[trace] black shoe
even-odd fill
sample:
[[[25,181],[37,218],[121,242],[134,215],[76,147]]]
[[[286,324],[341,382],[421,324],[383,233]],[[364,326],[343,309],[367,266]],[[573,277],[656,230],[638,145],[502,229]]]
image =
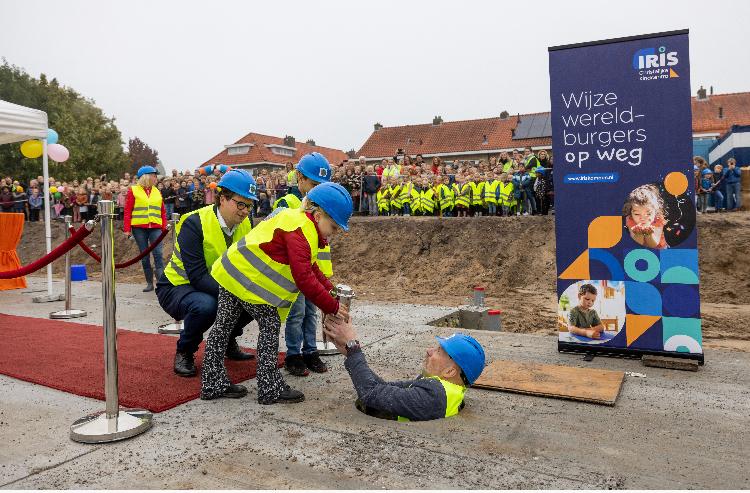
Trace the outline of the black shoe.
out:
[[[193,353],[183,352],[177,351],[174,360],[174,372],[178,375],[184,377],[192,377],[196,375],[197,371],[194,362],[194,357]]]
[[[321,360],[317,351],[312,353],[304,355],[303,357],[305,365],[312,371],[318,373],[324,373],[328,371],[327,365]]]
[[[292,355],[290,356],[286,356],[285,361],[285,366],[288,372],[292,375],[296,376],[301,377],[309,375],[309,372],[305,363],[303,359],[302,355]]]
[[[255,355],[248,353],[242,351],[237,343],[236,339],[232,338],[229,342],[225,355],[226,358],[231,360],[238,361],[242,361],[254,359]]]
[[[274,399],[258,399],[258,403],[262,405],[270,405],[280,403],[299,403],[304,401],[305,397],[303,393],[299,391],[293,389],[289,386],[285,384],[284,388],[278,398]]]
[[[149,292],[154,290],[154,287],[152,283],[148,283],[150,284],[147,284],[146,288],[143,289],[142,292]]]
[[[244,397],[248,394],[247,388],[241,385],[232,384],[222,393],[217,395],[211,396],[205,395],[201,392],[200,400],[212,400],[220,398],[231,398],[235,399]]]

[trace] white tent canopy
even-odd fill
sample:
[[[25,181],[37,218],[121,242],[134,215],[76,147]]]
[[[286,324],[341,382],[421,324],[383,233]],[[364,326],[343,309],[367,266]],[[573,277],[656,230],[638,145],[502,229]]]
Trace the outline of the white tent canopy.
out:
[[[4,144],[33,139],[45,139],[47,136],[48,122],[47,114],[42,111],[18,105],[0,100],[0,144]]]
[[[43,146],[43,161],[45,220],[46,250],[48,254],[51,250],[51,239],[49,178],[47,150],[48,118],[45,112],[0,100],[0,144],[5,144],[33,139],[41,139]],[[47,302],[58,299],[52,295],[52,264],[47,265]]]

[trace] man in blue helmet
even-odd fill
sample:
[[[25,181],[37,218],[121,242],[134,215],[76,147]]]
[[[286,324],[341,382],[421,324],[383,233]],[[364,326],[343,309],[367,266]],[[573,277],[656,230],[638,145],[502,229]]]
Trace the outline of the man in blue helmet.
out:
[[[318,311],[315,305],[301,293],[291,309],[285,324],[285,340],[287,347],[285,362],[285,367],[289,373],[295,376],[307,376],[311,370],[317,373],[327,372],[328,368],[320,358],[317,350],[316,337],[318,318]],[[274,211],[284,208],[299,209],[302,203],[302,199],[315,187],[321,183],[329,182],[331,175],[331,167],[326,157],[316,151],[305,155],[301,158],[295,169],[297,188],[291,188],[288,194],[278,199],[274,204]],[[319,251],[317,264],[321,271],[329,279],[333,275],[330,246],[328,245]],[[275,212],[268,217],[274,217]]]
[[[401,421],[418,421],[445,418],[455,415],[464,407],[464,396],[466,389],[478,379],[485,365],[485,355],[482,346],[471,336],[459,333],[446,338],[436,337],[440,345],[427,349],[424,360],[422,375],[416,379],[407,381],[386,382],[370,369],[351,323],[351,318],[344,319],[336,316],[327,316],[324,323],[324,331],[346,358],[344,365],[349,373],[358,396],[356,405],[359,410],[376,417]]]
[[[178,320],[183,320],[183,330],[178,340],[173,369],[178,376],[191,377],[197,374],[194,362],[194,355],[203,339],[203,335],[213,324],[216,316],[219,285],[210,274],[212,265],[230,246],[248,233],[252,227],[248,215],[252,208],[252,201],[257,200],[255,179],[245,170],[233,169],[225,174],[218,183],[215,203],[182,216],[176,228],[176,241],[171,259],[157,283],[156,292],[160,305],[169,315]],[[243,313],[234,328],[225,356],[233,360],[250,360],[254,355],[243,352],[235,339],[243,333],[243,327],[251,321],[250,315]]]

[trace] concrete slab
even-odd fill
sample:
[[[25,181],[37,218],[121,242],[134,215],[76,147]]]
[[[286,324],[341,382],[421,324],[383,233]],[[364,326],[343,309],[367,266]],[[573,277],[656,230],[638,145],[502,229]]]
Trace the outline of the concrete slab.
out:
[[[0,376],[0,487],[7,488],[478,488],[506,489],[521,488],[750,488],[750,427],[750,354],[723,350],[708,350],[705,367],[696,373],[643,367],[639,360],[600,358],[586,364],[580,356],[556,353],[556,337],[481,331],[471,331],[484,346],[490,361],[494,358],[640,372],[647,378],[627,378],[615,408],[574,402],[472,389],[467,393],[467,407],[457,418],[421,423],[401,423],[377,420],[359,413],[353,405],[355,395],[340,356],[327,358],[331,372],[297,379],[284,373],[288,383],[306,393],[307,401],[293,406],[258,406],[254,381],[248,382],[250,396],[241,400],[193,401],[156,415],[154,429],[125,442],[93,446],[74,443],[67,438],[70,424],[82,415],[102,409],[104,403]],[[384,379],[413,377],[419,370],[425,349],[434,344],[434,335],[448,335],[454,330],[424,325],[452,311],[448,308],[402,304],[354,304],[353,316],[371,365]],[[159,309],[153,293],[142,293],[139,285],[118,284],[118,327],[153,332],[170,318]],[[44,317],[62,303],[32,304],[31,293],[0,292],[0,313]],[[101,301],[97,282],[76,283],[74,306],[89,311],[88,317],[74,321],[101,324]],[[243,342],[254,347],[258,328],[250,327]],[[31,277],[29,291],[43,286],[43,279]]]

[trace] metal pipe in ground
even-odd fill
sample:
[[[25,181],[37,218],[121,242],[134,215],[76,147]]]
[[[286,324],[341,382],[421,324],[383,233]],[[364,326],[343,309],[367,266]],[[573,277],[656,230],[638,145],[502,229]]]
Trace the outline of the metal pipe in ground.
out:
[[[49,317],[52,319],[66,319],[84,317],[88,314],[85,310],[71,309],[72,302],[71,275],[71,253],[69,250],[65,255],[65,309],[63,310],[50,313]],[[70,236],[70,228],[72,224],[72,216],[66,215],[64,218],[65,231],[64,232],[66,241]]]
[[[180,334],[183,329],[183,321],[179,320],[175,320],[174,322],[162,325],[157,328],[158,333],[163,334]],[[173,213],[170,221],[172,226],[171,235],[173,246],[173,250],[176,248],[177,238],[176,226],[180,219],[180,213]]]
[[[102,249],[101,259],[104,337],[105,385],[105,411],[96,413],[80,418],[71,425],[70,436],[72,440],[84,443],[102,443],[120,440],[141,434],[152,426],[152,414],[144,409],[119,409],[117,348],[116,335],[115,264],[114,259],[114,205],[111,200],[99,201],[99,216],[101,223]]]

